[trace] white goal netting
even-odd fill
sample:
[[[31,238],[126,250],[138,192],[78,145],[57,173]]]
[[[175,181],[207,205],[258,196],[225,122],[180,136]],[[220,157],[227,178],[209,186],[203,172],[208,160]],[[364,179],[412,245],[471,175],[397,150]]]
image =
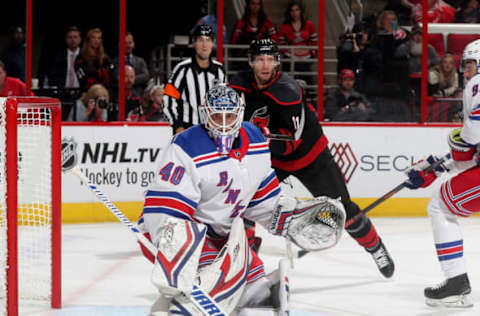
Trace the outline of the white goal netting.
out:
[[[39,101],[31,103],[18,103],[16,128],[17,132],[17,212],[18,228],[17,232],[18,244],[17,258],[18,280],[18,300],[43,300],[47,301],[51,299],[52,269],[52,144],[52,107],[42,107]],[[0,97],[0,249],[1,253],[0,260],[0,315],[6,314],[7,296],[9,289],[9,285],[6,272],[8,269],[7,258],[13,254],[8,253],[7,243],[12,231],[7,228],[7,182],[13,180],[7,177],[7,168],[11,168],[6,158],[7,142],[12,126],[6,126],[6,99]]]

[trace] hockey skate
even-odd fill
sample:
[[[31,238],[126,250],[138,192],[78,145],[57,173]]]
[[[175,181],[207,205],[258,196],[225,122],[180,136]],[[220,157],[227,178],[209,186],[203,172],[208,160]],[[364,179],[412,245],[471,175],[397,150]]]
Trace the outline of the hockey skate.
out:
[[[433,307],[441,306],[448,307],[469,307],[474,306],[469,297],[471,289],[467,274],[465,273],[446,280],[435,286],[425,288],[424,293],[426,300],[426,304]]]
[[[378,249],[375,250],[370,252],[379,270],[382,274],[384,277],[389,278],[393,275],[394,271],[394,263],[385,246],[382,241],[383,240],[379,240],[379,244]]]

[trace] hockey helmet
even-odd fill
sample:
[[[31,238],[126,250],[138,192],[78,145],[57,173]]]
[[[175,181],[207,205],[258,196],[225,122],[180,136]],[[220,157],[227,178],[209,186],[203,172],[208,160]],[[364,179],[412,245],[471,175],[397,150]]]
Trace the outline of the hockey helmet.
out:
[[[196,27],[193,33],[193,41],[195,41],[197,37],[209,37],[213,39],[215,39],[215,35],[213,30],[212,27],[206,24],[201,24]]]
[[[474,41],[469,43],[465,48],[463,52],[461,65],[461,69],[460,69],[463,73],[464,67],[464,63],[468,60],[472,60],[476,61],[477,65],[477,69],[480,69],[480,39]]]
[[[238,135],[243,119],[245,104],[243,96],[239,96],[236,91],[229,87],[224,83],[219,83],[214,86],[207,92],[203,103],[198,107],[201,124],[205,127],[209,135],[217,145],[217,149],[220,154],[226,155],[232,150],[233,142]]]
[[[265,55],[269,55],[274,56],[275,60],[275,64],[277,67],[280,63],[280,54],[279,49],[275,42],[271,39],[256,39],[251,42],[248,53],[249,60],[249,64],[252,66],[255,61],[255,56]]]

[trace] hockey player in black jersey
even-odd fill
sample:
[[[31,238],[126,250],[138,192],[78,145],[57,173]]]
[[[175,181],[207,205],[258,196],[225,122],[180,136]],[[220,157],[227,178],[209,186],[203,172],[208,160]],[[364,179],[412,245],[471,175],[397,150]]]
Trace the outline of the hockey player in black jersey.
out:
[[[359,206],[351,200],[344,179],[327,146],[328,141],[314,112],[304,100],[302,90],[293,78],[279,71],[280,59],[279,49],[271,39],[252,40],[249,51],[249,62],[251,70],[239,73],[231,79],[230,85],[239,92],[245,94],[246,104],[244,119],[257,125],[267,137],[271,135],[281,135],[289,141],[271,139],[270,147],[272,158],[272,164],[280,181],[291,175],[295,176],[310,192],[314,197],[325,195],[332,198],[340,198],[347,214],[347,221],[360,212]],[[345,229],[365,250],[371,254],[382,274],[388,278],[394,274],[394,265],[393,261],[370,219],[365,215]]]

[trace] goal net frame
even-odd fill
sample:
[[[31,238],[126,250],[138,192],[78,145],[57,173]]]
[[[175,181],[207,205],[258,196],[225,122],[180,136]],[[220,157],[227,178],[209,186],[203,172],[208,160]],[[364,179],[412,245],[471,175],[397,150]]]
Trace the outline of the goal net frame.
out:
[[[50,288],[50,293],[46,294],[52,308],[61,308],[61,150],[61,104],[59,100],[54,98],[32,97],[9,97],[5,99],[0,98],[0,102],[5,111],[5,160],[6,204],[7,251],[6,272],[6,311],[8,315],[18,315],[21,293],[19,293],[19,231],[18,220],[21,207],[18,195],[18,183],[20,179],[19,162],[19,137],[18,126],[22,124],[22,112],[34,112],[33,118],[27,119],[27,125],[31,124],[33,128],[39,125],[50,126],[51,143],[51,171],[51,203],[47,206],[50,217],[50,234],[51,246],[49,250],[51,255]],[[43,110],[51,114],[45,123],[41,119]],[[22,282],[29,281],[21,279]],[[37,112],[37,118],[34,117]]]

